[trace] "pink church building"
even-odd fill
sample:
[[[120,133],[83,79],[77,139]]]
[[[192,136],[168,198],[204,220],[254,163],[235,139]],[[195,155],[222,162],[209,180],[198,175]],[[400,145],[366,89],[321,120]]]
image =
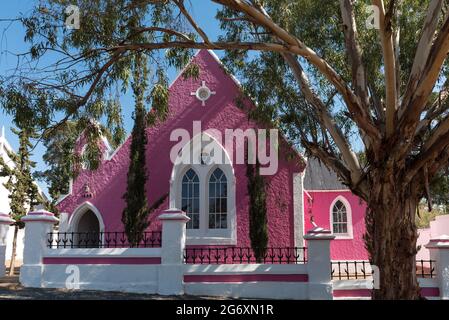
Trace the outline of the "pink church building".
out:
[[[148,181],[146,186],[149,205],[152,209],[148,231],[159,231],[161,227],[158,215],[168,208],[182,209],[189,217],[186,243],[188,247],[250,247],[249,227],[250,223],[247,166],[239,160],[238,148],[245,146],[244,141],[235,139],[231,146],[223,141],[229,129],[242,131],[270,129],[250,119],[244,109],[253,107],[249,99],[241,99],[242,95],[238,81],[226,72],[223,66],[213,52],[201,49],[191,61],[199,66],[200,72],[197,79],[178,76],[169,88],[169,116],[164,122],[147,129],[147,161]],[[303,158],[280,134],[277,160],[274,173],[265,175],[266,199],[269,241],[269,247],[299,247],[306,246],[304,235],[316,225],[330,230],[337,236],[331,244],[331,259],[336,260],[364,260],[368,258],[363,244],[365,204],[338,181],[337,177],[316,160]],[[103,143],[104,156],[98,169],[93,171],[84,168],[71,184],[70,193],[59,200],[60,223],[59,232],[120,232],[124,230],[121,220],[125,202],[122,197],[125,192],[131,141],[129,137],[121,146],[113,151],[105,139]],[[267,155],[275,149],[270,143],[266,143]],[[83,147],[81,138],[76,151],[82,152]],[[211,160],[218,156],[225,161],[218,162]]]

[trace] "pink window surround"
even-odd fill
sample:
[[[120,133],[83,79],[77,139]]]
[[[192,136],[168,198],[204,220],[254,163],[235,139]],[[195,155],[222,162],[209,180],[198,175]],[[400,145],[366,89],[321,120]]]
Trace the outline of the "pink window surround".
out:
[[[120,257],[47,257],[43,259],[43,264],[48,264],[52,265],[57,264],[79,264],[83,265],[90,264],[103,264],[126,265],[140,265],[161,264],[161,257],[128,257],[124,258]]]
[[[219,282],[219,283],[242,282],[304,282],[308,282],[308,274],[237,274],[235,275],[184,275],[184,282],[193,282],[200,283],[198,282],[208,283]]]

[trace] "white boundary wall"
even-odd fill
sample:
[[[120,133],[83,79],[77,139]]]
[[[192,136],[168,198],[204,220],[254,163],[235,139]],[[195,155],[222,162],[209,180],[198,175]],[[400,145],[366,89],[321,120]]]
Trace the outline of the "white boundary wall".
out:
[[[17,243],[16,252],[16,265],[20,264],[23,260],[24,241],[24,237],[25,233],[24,229],[19,229],[18,231],[17,240],[16,245]],[[14,231],[14,227],[10,226],[8,230],[7,239],[6,256],[6,260],[11,260]]]
[[[7,235],[9,227],[9,225],[13,222],[14,222],[9,216],[9,215],[2,213],[0,213],[0,278],[4,276],[5,276],[5,264],[7,257],[6,253],[7,251]]]
[[[41,287],[50,288],[63,288],[93,290],[116,291],[153,294],[158,293],[158,277],[159,265],[94,265],[85,264],[81,265],[46,265],[43,270],[43,278]],[[73,275],[73,266],[77,267],[79,271],[79,282],[71,284],[69,275]],[[78,286],[73,287],[76,283]]]
[[[201,279],[211,276],[211,281],[205,282],[185,282],[185,293],[193,295],[222,296],[236,298],[255,298],[278,299],[304,299],[309,296],[309,287],[307,277],[307,264],[275,265],[258,264],[238,265],[231,265],[186,265],[184,269],[185,276],[197,276]],[[262,281],[243,281],[221,282],[213,282],[213,277],[220,276],[223,278],[244,278],[248,275],[254,275]],[[284,275],[286,281],[277,281],[271,275]],[[296,281],[294,275],[299,276]],[[271,281],[264,281],[264,275],[267,280]],[[299,279],[303,275],[305,279]]]
[[[160,266],[161,248],[105,248],[103,249],[45,249],[43,259],[44,263],[42,281],[41,286],[51,288],[64,288],[76,285],[75,289],[82,289],[131,292],[142,293],[158,293],[158,275]]]
[[[308,241],[308,262],[304,264],[279,265],[269,264],[191,265],[184,264],[183,257],[186,239],[186,223],[189,219],[182,211],[171,208],[158,217],[162,220],[162,248],[80,249],[47,249],[47,235],[52,229],[57,220],[51,213],[43,211],[29,213],[23,220],[26,224],[25,233],[24,264],[21,269],[20,282],[27,287],[43,287],[77,289],[88,289],[145,293],[157,293],[163,295],[180,295],[185,293],[199,295],[257,298],[292,299],[332,299],[332,285],[330,277],[330,241],[334,238],[328,230],[314,229],[305,236]]]
[[[333,280],[333,286],[334,300],[371,300],[371,297],[368,297],[369,291],[373,289],[373,284],[372,277],[368,279],[346,280]],[[426,299],[433,300],[439,300],[441,297],[436,296],[439,290],[438,285],[437,279],[433,278],[418,278],[418,283],[422,290],[422,294]]]
[[[216,264],[190,265],[184,264],[183,255],[186,239],[185,223],[190,219],[179,210],[173,209],[166,211],[159,217],[162,221],[162,248],[63,249],[47,249],[47,236],[57,219],[49,212],[32,212],[22,219],[26,223],[25,232],[24,262],[20,275],[20,282],[27,287],[40,287],[105,290],[144,293],[157,293],[163,295],[181,295],[185,293],[195,295],[222,296],[238,298],[309,299],[321,300],[328,299],[368,299],[373,280],[331,280],[330,242],[334,237],[329,230],[318,228],[309,231],[304,238],[308,241],[308,255],[306,264]],[[419,279],[423,295],[431,299],[449,299],[449,236],[441,236],[437,239],[431,239],[427,247],[435,264],[436,279]],[[7,223],[0,224],[0,258],[4,246]]]

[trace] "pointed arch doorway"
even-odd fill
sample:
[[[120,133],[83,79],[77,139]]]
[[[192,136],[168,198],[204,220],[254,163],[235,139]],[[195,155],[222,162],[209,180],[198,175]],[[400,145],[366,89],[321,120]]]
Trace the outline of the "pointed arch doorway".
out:
[[[73,235],[72,240],[75,247],[86,248],[96,248],[100,247],[103,241],[104,223],[101,215],[97,208],[88,202],[85,202],[75,210],[69,222],[69,230]]]

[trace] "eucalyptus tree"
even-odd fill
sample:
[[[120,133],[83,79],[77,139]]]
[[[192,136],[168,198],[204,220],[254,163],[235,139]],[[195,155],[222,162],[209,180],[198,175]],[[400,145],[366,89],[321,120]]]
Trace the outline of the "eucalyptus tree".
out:
[[[216,19],[224,33],[217,39],[208,34],[194,18],[191,7],[182,0],[78,0],[80,28],[70,29],[64,22],[77,21],[76,9],[66,10],[71,1],[42,0],[32,15],[20,18],[27,30],[26,40],[30,42],[29,60],[20,65],[15,77],[3,79],[3,90],[7,90],[19,77],[23,90],[33,89],[48,96],[48,103],[64,115],[59,123],[85,115],[99,119],[109,113],[104,106],[105,97],[113,87],[127,88],[132,71],[134,52],[144,53],[155,72],[149,75],[155,88],[147,98],[154,111],[166,110],[167,87],[154,75],[170,66],[181,67],[187,62],[194,48],[226,50],[229,69],[243,74],[244,88],[258,102],[256,115],[264,114],[266,120],[285,129],[289,138],[336,172],[341,181],[368,204],[366,243],[371,262],[380,268],[380,289],[374,291],[374,298],[419,298],[419,289],[415,273],[416,232],[415,215],[418,201],[425,195],[431,203],[429,188],[430,182],[448,163],[449,119],[447,111],[447,55],[449,47],[449,16],[446,0],[382,0],[364,1],[344,0],[336,1],[314,0],[210,0],[220,6]],[[198,69],[193,65],[185,71],[187,75],[198,74]],[[133,21],[136,11],[140,13],[138,21]]]

